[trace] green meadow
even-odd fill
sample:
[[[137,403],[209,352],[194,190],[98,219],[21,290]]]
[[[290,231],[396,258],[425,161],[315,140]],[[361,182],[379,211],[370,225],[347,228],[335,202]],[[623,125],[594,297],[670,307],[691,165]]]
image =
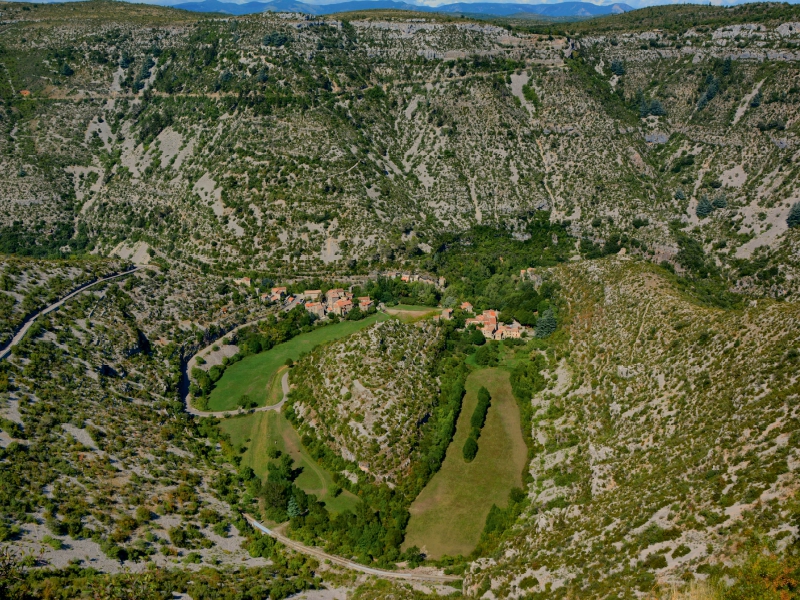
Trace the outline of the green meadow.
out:
[[[475,370],[467,379],[465,396],[453,441],[449,446],[442,466],[410,507],[410,518],[403,548],[416,545],[431,558],[436,559],[444,555],[467,555],[476,547],[492,504],[505,509],[510,489],[522,486],[522,473],[527,457],[527,449],[521,432],[519,410],[511,390],[508,371],[495,368]],[[477,402],[477,391],[484,385],[493,397],[478,443],[479,449],[474,461],[466,463],[462,455],[462,448],[470,432],[470,418]]]
[[[236,410],[238,398],[246,394],[260,406],[271,405],[280,401],[280,377],[278,372],[288,359],[297,360],[302,353],[309,352],[319,344],[345,337],[374,323],[388,318],[384,313],[378,313],[360,321],[343,321],[337,324],[325,326],[308,333],[301,334],[284,343],[264,352],[249,356],[229,366],[212,391],[209,398],[208,411]]]

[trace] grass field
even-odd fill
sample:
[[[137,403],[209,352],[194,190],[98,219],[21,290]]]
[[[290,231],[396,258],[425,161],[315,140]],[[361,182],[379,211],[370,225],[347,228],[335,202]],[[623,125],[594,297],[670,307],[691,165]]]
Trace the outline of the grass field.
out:
[[[269,460],[267,452],[270,447],[276,447],[283,453],[287,453],[294,459],[296,467],[302,468],[302,472],[296,481],[297,485],[307,493],[316,495],[331,511],[338,512],[352,510],[359,501],[354,495],[345,490],[338,497],[333,498],[330,492],[333,482],[331,475],[314,461],[303,447],[296,432],[289,422],[277,411],[268,411],[224,419],[219,426],[224,432],[229,434],[234,447],[244,446],[246,450],[242,456],[242,464],[251,467],[261,479],[267,474]]]
[[[280,377],[275,375],[289,357],[296,361],[301,353],[310,351],[319,344],[347,336],[376,322],[388,318],[382,313],[378,313],[360,321],[344,321],[334,325],[329,325],[308,333],[302,334],[265,352],[247,357],[227,368],[223,376],[217,383],[210,396],[208,406],[209,411],[236,410],[238,398],[246,394],[261,407],[267,405],[268,396],[272,396],[274,401],[269,404],[277,403],[283,396],[274,389],[280,390]]]
[[[444,555],[468,555],[476,546],[492,503],[506,508],[510,489],[521,486],[522,471],[526,463],[527,451],[521,432],[519,410],[511,390],[508,372],[500,369],[481,369],[472,373],[467,380],[467,390],[454,439],[448,448],[444,463],[410,508],[411,516],[403,548],[416,545],[434,560]],[[471,463],[465,463],[462,454],[462,448],[469,433],[469,421],[477,401],[477,391],[482,386],[487,387],[493,398],[480,439],[478,455]]]
[[[442,309],[428,306],[410,305],[399,304],[386,309],[386,313],[406,323],[411,323],[428,318],[441,313]]]

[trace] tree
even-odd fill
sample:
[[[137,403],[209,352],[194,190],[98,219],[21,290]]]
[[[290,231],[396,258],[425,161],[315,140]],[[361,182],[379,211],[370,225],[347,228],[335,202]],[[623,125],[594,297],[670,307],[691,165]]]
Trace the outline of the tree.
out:
[[[787,223],[790,228],[794,228],[800,226],[800,202],[796,202],[792,207],[787,218]]]
[[[650,104],[649,113],[654,116],[666,116],[666,111],[661,102],[657,99],[653,99]]]
[[[365,316],[358,306],[355,306],[348,314],[346,318],[349,321],[356,321],[361,320]]]
[[[537,322],[535,330],[535,336],[538,338],[545,338],[552,334],[557,327],[557,322],[552,309],[547,309]]]
[[[478,329],[471,331],[469,341],[474,345],[481,346],[486,343],[486,339],[482,332]]]
[[[714,207],[707,197],[703,196],[698,203],[696,210],[696,213],[699,218],[704,218],[710,215],[714,211]]]
[[[476,440],[470,436],[466,441],[463,447],[462,452],[465,461],[470,462],[474,459],[476,455],[478,450],[478,446]]]
[[[289,500],[287,508],[287,513],[290,518],[297,517],[301,515],[301,510],[295,498],[291,497]]]
[[[685,194],[681,188],[679,188],[675,191],[674,197],[678,200],[685,200],[686,197]]]

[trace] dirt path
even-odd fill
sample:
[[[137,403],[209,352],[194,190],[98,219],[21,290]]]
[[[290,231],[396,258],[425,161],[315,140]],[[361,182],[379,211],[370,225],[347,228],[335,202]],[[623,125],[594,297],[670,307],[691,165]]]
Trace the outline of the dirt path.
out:
[[[89,288],[100,283],[122,277],[130,274],[144,267],[138,266],[130,269],[122,273],[99,279],[81,286],[77,288],[60,300],[50,305],[36,313],[27,319],[8,345],[2,350],[0,350],[0,360],[6,358],[9,354],[12,348],[18,344],[23,338],[36,319],[57,309],[66,302],[79,294]]]
[[[270,529],[263,525],[248,514],[243,515],[253,527],[272,537],[293,550],[315,558],[321,561],[327,560],[334,564],[347,568],[386,579],[394,579],[445,584],[458,581],[462,578],[457,576],[440,574],[435,572],[413,571],[404,570],[392,571],[374,568],[356,563],[338,556],[329,554],[318,548],[307,546],[291,539],[276,530]]]
[[[288,378],[289,372],[287,371],[283,376],[281,380],[281,384],[283,395],[281,401],[276,404],[268,406],[260,407],[253,409],[246,409],[240,408],[233,410],[211,412],[207,411],[202,411],[192,406],[187,395],[184,399],[187,412],[193,415],[203,417],[211,417],[224,418],[240,414],[254,412],[264,412],[272,410],[279,412],[286,401],[290,390],[288,382]]]

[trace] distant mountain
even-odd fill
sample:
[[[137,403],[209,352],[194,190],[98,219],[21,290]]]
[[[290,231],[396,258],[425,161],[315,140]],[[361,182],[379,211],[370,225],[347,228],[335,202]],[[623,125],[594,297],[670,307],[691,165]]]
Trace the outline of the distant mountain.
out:
[[[299,12],[318,15],[376,9],[390,9],[453,14],[475,14],[497,16],[511,16],[519,14],[538,15],[549,17],[588,17],[623,13],[634,9],[623,2],[609,5],[598,5],[587,2],[565,2],[553,4],[532,4],[483,2],[473,3],[460,2],[433,7],[417,5],[393,0],[355,0],[323,5],[315,5],[293,0],[273,0],[269,2],[251,2],[239,4],[217,0],[204,0],[178,4],[167,0],[158,3],[189,11],[240,15],[267,12]]]

